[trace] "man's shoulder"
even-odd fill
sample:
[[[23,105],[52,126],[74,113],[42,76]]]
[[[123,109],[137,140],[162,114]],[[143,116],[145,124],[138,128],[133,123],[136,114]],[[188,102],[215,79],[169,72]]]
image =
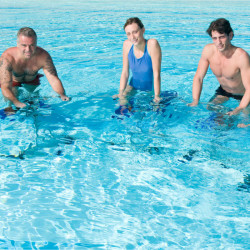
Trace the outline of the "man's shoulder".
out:
[[[213,53],[215,50],[215,45],[212,43],[208,44],[207,43],[204,47],[203,51]]]
[[[1,56],[1,60],[5,60],[9,62],[10,63],[11,63],[15,60],[17,53],[17,47],[12,47],[7,49],[6,49]]]
[[[42,66],[46,64],[49,61],[47,60],[51,60],[51,57],[49,53],[44,49],[40,47],[37,47],[36,49],[36,53],[35,58],[37,63],[38,63]]]
[[[202,56],[203,58],[207,58],[209,60],[210,57],[211,59],[211,56],[215,53],[216,49],[215,45],[211,43],[212,44],[209,44],[205,45],[202,52]]]
[[[239,47],[237,47],[233,57],[235,62],[239,65],[239,67],[243,66],[243,67],[245,66],[250,67],[250,57],[248,53],[243,49]]]
[[[2,56],[12,56],[16,55],[18,50],[17,47],[12,47],[7,49],[3,52]]]
[[[243,49],[239,47],[237,47],[235,52],[237,52],[235,54],[237,55],[235,56],[239,56],[248,57],[249,59],[249,54]]]
[[[48,56],[49,54],[46,50],[40,47],[37,47],[36,50],[36,55],[39,56]]]

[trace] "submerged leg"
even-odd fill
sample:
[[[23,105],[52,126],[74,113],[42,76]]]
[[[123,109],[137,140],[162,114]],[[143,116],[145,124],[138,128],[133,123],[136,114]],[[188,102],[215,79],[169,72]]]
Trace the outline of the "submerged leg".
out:
[[[207,105],[207,109],[210,110],[216,110],[216,105],[221,104],[229,100],[229,98],[225,96],[221,95],[216,95],[214,96],[210,99],[210,100]]]
[[[250,105],[242,111],[245,116],[246,114],[247,118],[250,114]],[[247,124],[241,123],[237,125],[237,127],[242,128],[244,128],[250,126],[250,124]]]

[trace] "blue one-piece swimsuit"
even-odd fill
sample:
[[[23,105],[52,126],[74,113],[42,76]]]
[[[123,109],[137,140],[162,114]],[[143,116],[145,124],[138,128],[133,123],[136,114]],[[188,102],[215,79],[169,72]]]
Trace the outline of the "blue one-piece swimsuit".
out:
[[[128,57],[130,70],[132,71],[132,77],[129,84],[130,85],[135,89],[137,90],[148,91],[152,91],[153,83],[153,74],[152,61],[147,49],[147,42],[146,40],[145,50],[143,56],[139,59],[135,57],[134,52],[134,46],[133,44],[129,52]]]

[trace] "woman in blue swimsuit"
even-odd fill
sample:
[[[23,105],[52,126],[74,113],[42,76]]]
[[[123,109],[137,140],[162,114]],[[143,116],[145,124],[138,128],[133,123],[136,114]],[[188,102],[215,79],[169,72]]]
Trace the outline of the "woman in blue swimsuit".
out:
[[[153,39],[145,40],[144,36],[145,30],[144,26],[139,18],[134,17],[128,19],[124,25],[124,29],[126,33],[128,39],[123,43],[123,67],[121,76],[120,81],[120,89],[118,95],[113,96],[113,98],[120,98],[121,101],[125,99],[127,94],[133,90],[152,91],[154,88],[154,101],[159,103],[160,99],[161,79],[160,75],[161,67],[161,49],[159,44],[157,40]],[[131,78],[128,86],[127,84],[129,76],[129,68],[133,74]]]

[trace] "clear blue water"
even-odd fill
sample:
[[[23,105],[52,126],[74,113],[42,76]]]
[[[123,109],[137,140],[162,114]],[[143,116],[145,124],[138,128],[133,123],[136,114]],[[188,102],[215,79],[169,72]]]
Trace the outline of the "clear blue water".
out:
[[[206,110],[206,103],[213,94],[218,84],[210,70],[206,77],[200,105],[194,109],[186,106],[191,100],[192,81],[203,46],[211,41],[205,31],[211,20],[221,16],[229,19],[235,32],[234,44],[250,52],[249,6],[248,1],[207,1],[127,1],[119,3],[115,1],[12,1],[0,0],[1,35],[0,50],[1,54],[7,47],[15,46],[17,30],[23,26],[32,26],[37,32],[39,45],[50,52],[68,94],[72,99],[70,103],[61,102],[52,91],[46,79],[41,80],[40,96],[29,96],[24,92],[21,97],[32,99],[34,103],[30,109],[1,120],[0,141],[1,150],[0,165],[0,249],[218,249],[249,249],[249,168],[250,130],[237,128],[239,122],[250,123],[249,118],[241,115],[233,119],[223,118],[223,114],[238,104],[232,100],[219,110],[219,116]],[[139,92],[135,97],[133,112],[122,116],[115,113],[119,104],[110,97],[117,92],[122,65],[122,44],[125,38],[122,26],[129,16],[140,16],[146,28],[146,37],[156,38],[160,43],[163,55],[162,70],[162,90],[177,91],[178,96],[156,110],[151,104],[152,96]],[[0,107],[5,108],[4,100],[0,96]]]

